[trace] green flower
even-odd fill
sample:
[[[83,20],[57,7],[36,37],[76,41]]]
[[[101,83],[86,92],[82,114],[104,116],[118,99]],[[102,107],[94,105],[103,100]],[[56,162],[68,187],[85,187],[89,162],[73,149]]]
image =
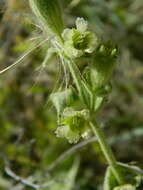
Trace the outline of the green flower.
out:
[[[84,138],[88,138],[89,134],[89,130],[87,124],[88,124],[89,112],[88,110],[76,111],[71,108],[65,108],[64,112],[63,113],[60,125],[57,129],[55,133],[56,133],[57,137],[66,138],[69,142],[70,143],[77,143],[81,137]]]
[[[77,18],[76,23],[76,29],[65,29],[62,34],[62,36],[64,40],[64,52],[66,55],[67,56],[71,58],[77,58],[82,56],[86,53],[92,53],[95,49],[97,45],[97,39],[94,33],[87,31],[88,25],[87,21],[86,21],[82,18]]]

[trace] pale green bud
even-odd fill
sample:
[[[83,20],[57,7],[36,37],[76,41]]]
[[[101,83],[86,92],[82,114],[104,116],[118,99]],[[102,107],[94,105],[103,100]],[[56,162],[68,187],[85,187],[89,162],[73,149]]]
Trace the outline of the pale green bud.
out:
[[[33,11],[37,17],[43,25],[44,28],[49,31],[59,36],[60,36],[62,32],[64,27],[63,26],[63,22],[61,8],[59,4],[58,0],[29,0],[30,4],[31,7]]]
[[[113,70],[114,67],[116,62],[117,53],[117,48],[115,48],[109,43],[102,45],[98,48],[97,49],[93,58],[93,62],[91,68],[91,79],[93,86],[93,88],[97,89],[98,88],[104,87],[110,80]]]

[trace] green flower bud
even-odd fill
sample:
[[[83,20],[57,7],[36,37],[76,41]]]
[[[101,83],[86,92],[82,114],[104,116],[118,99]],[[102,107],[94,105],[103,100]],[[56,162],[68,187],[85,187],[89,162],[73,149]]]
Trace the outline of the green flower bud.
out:
[[[93,58],[93,62],[91,68],[91,81],[93,85],[93,88],[97,89],[98,88],[104,87],[109,81],[113,71],[114,66],[116,61],[117,53],[117,48],[113,47],[110,43],[109,43],[99,46]]]
[[[63,22],[61,9],[59,4],[58,0],[29,0],[30,4],[31,7],[33,11],[37,17],[42,23],[45,29],[49,31],[49,30],[53,33],[59,36],[60,36],[62,32],[64,27],[63,26]]]
[[[69,142],[70,143],[77,143],[81,137],[84,138],[88,138],[89,134],[89,131],[87,123],[88,123],[89,116],[89,112],[88,110],[76,111],[71,108],[66,108],[63,113],[62,118],[60,124],[61,126],[58,127],[55,133],[56,133],[57,137],[66,138]]]
[[[88,23],[82,18],[77,18],[76,23],[76,29],[65,29],[62,34],[62,36],[64,40],[64,52],[66,55],[67,56],[71,58],[75,58],[80,57],[86,53],[92,53],[95,49],[97,45],[97,39],[94,33],[87,31]]]

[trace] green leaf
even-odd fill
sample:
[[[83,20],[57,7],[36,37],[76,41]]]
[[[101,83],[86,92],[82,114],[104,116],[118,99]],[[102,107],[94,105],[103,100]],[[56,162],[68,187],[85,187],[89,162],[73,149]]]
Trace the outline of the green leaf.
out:
[[[54,183],[54,184],[49,187],[48,186],[48,190],[72,190],[74,187],[75,183],[75,179],[78,171],[79,165],[79,159],[76,159],[73,164],[71,168],[68,172],[64,172],[59,175],[59,178],[61,182]]]
[[[94,111],[98,111],[102,104],[104,100],[104,98],[102,97],[97,97],[99,96],[95,97],[95,100]]]
[[[114,190],[112,189],[118,185],[118,184],[115,177],[114,176],[112,172],[111,167],[108,167],[106,171],[104,182],[103,189],[106,190]]]
[[[131,184],[127,184],[125,185],[116,187],[112,190],[136,190],[135,186],[129,185]]]
[[[119,186],[112,172],[111,167],[108,167],[105,175],[104,184],[104,190],[136,190],[135,186],[140,186],[140,185],[142,181],[142,170],[139,168],[135,166],[130,166],[127,164],[122,163],[118,163],[118,168],[124,177],[125,179],[129,184],[124,184],[126,185]]]
[[[43,25],[45,29],[49,31],[49,30],[53,33],[61,37],[61,33],[62,33],[64,27],[63,24],[62,13],[60,5],[58,0],[29,0],[30,4],[31,7],[33,11],[37,17]]]
[[[0,22],[2,19],[5,11],[6,5],[6,1],[5,0],[1,0],[0,3]]]
[[[12,184],[10,180],[8,180],[2,176],[1,172],[0,175],[0,189],[2,190],[6,189],[10,189],[12,186]]]

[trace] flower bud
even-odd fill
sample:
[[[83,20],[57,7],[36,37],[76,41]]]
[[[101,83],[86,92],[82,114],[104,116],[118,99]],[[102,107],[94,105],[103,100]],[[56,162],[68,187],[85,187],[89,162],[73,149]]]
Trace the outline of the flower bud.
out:
[[[113,71],[114,66],[116,61],[117,53],[117,48],[113,47],[110,43],[106,43],[108,44],[100,45],[96,51],[96,52],[93,58],[93,61],[91,69],[91,79],[94,89],[104,87],[109,81]]]
[[[30,4],[31,7],[33,11],[37,17],[43,25],[45,29],[59,36],[60,36],[63,30],[63,22],[61,9],[59,4],[58,0],[29,0]]]

